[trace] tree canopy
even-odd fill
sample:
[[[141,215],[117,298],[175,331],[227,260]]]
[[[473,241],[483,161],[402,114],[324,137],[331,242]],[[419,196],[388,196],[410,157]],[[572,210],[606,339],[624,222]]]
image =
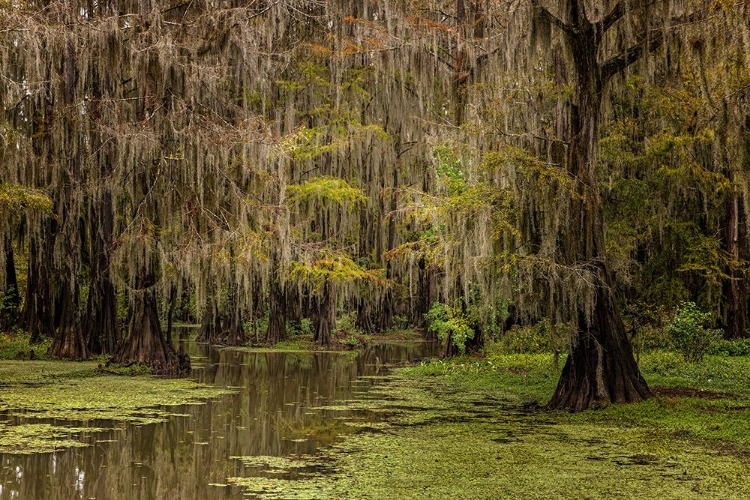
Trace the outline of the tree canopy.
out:
[[[631,401],[649,396],[631,354],[628,327],[656,321],[686,299],[699,303],[730,338],[748,335],[748,170],[750,166],[750,6],[741,1],[542,0],[266,1],[177,2],[170,0],[111,2],[33,0],[0,3],[0,142],[0,222],[6,234],[5,263],[20,254],[29,267],[16,321],[36,337],[54,337],[53,354],[74,359],[106,352],[122,362],[141,361],[173,373],[186,367],[165,339],[159,319],[191,303],[211,342],[243,343],[243,323],[268,315],[266,338],[273,343],[283,339],[288,325],[310,318],[319,344],[329,344],[337,315],[351,312],[362,330],[386,330],[398,322],[421,327],[435,302],[466,318],[476,335],[464,338],[469,349],[512,325],[545,320],[570,333],[571,355],[552,405],[580,409],[598,400]]]

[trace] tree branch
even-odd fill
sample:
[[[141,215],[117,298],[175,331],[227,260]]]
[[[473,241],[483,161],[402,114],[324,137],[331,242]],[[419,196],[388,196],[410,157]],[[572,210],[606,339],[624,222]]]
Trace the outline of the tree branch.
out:
[[[548,17],[552,24],[560,29],[567,34],[572,35],[574,32],[574,27],[566,23],[553,13],[547,8],[540,4],[540,0],[531,0],[532,7],[541,11],[542,15]]]
[[[693,23],[705,19],[706,11],[700,10],[687,15],[673,17],[669,25],[661,29],[657,29],[646,31],[638,37],[638,42],[624,51],[604,62],[601,66],[601,73],[602,81],[605,82],[614,75],[623,70],[642,57],[645,52],[653,52],[663,45],[665,38],[665,32],[686,23]],[[604,18],[609,18],[612,12]]]
[[[664,42],[664,35],[661,30],[657,30],[650,39],[645,35],[640,42],[630,47],[617,55],[610,58],[601,65],[601,74],[602,82],[606,82],[613,76],[641,58],[646,51],[652,52],[659,48]]]
[[[618,21],[625,13],[625,8],[624,4],[622,0],[620,0],[608,14],[599,22],[602,35],[608,31],[614,23]]]

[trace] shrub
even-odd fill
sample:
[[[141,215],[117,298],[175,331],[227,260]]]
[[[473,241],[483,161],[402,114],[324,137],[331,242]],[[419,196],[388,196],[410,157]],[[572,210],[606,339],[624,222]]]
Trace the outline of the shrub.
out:
[[[675,347],[680,350],[685,360],[691,362],[700,362],[713,345],[720,341],[722,334],[721,330],[705,328],[711,317],[710,313],[701,311],[694,302],[682,302],[678,308],[675,316],[667,327],[667,331]]]
[[[474,338],[475,333],[474,329],[470,326],[469,321],[463,313],[460,307],[451,307],[437,301],[425,315],[429,325],[428,330],[437,334],[438,338],[441,342],[445,342],[449,339],[453,344],[462,354],[465,353],[467,341]]]
[[[501,340],[501,345],[504,352],[508,353],[527,354],[532,354],[546,352],[550,352],[549,343],[549,336],[546,328],[537,326],[525,326],[513,325],[503,336]]]
[[[740,339],[725,340],[723,339],[717,342],[709,349],[708,353],[714,355],[734,357],[746,356],[750,356],[750,338],[744,338]]]

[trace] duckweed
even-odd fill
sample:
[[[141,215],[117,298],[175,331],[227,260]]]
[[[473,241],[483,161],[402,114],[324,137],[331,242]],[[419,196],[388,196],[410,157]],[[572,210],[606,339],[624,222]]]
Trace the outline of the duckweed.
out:
[[[123,376],[104,374],[98,371],[96,362],[33,361],[1,361],[0,366],[0,411],[7,412],[21,419],[21,425],[4,425],[0,447],[3,452],[22,453],[45,452],[60,448],[84,445],[81,436],[96,431],[85,427],[75,429],[39,423],[40,419],[47,420],[53,419],[80,422],[104,420],[142,424],[161,422],[175,414],[167,408],[178,405],[193,404],[233,392],[225,388],[214,388],[184,379],[160,379],[149,375]]]
[[[479,499],[514,498],[542,499],[555,498],[596,499],[600,498],[733,499],[750,498],[749,455],[750,415],[747,410],[749,389],[726,379],[721,387],[725,394],[680,389],[701,384],[706,372],[716,372],[711,365],[726,361],[706,359],[707,366],[676,366],[659,375],[647,367],[643,370],[652,385],[663,384],[653,399],[636,405],[616,405],[575,414],[545,411],[528,402],[550,396],[556,375],[551,356],[535,355],[527,359],[497,356],[482,360],[468,359],[431,363],[397,371],[397,375],[344,407],[379,414],[379,422],[348,424],[362,431],[349,435],[314,457],[292,457],[289,462],[258,457],[263,466],[247,467],[245,476],[228,479],[233,484],[244,486],[249,498],[392,498],[468,498]],[[747,360],[740,360],[728,369],[740,372]]]

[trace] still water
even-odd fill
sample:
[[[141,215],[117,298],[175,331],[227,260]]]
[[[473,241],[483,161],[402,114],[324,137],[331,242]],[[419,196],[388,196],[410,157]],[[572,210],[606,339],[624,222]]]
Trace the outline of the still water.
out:
[[[138,425],[97,421],[89,424],[110,429],[83,437],[91,446],[50,453],[27,455],[0,454],[0,499],[40,500],[67,499],[118,499],[137,500],[168,499],[216,499],[243,498],[241,489],[227,484],[227,478],[253,475],[236,457],[256,455],[284,456],[315,453],[318,448],[329,445],[352,428],[344,422],[355,419],[376,419],[374,413],[319,409],[359,397],[374,384],[383,383],[378,377],[387,371],[387,367],[413,361],[434,354],[434,345],[428,344],[385,343],[357,352],[328,353],[292,352],[251,353],[217,349],[190,341],[195,332],[185,330],[179,342],[190,353],[194,366],[193,377],[200,382],[218,386],[235,388],[238,392],[197,405],[169,407],[176,416],[161,424]],[[69,422],[74,427],[81,422]]]

